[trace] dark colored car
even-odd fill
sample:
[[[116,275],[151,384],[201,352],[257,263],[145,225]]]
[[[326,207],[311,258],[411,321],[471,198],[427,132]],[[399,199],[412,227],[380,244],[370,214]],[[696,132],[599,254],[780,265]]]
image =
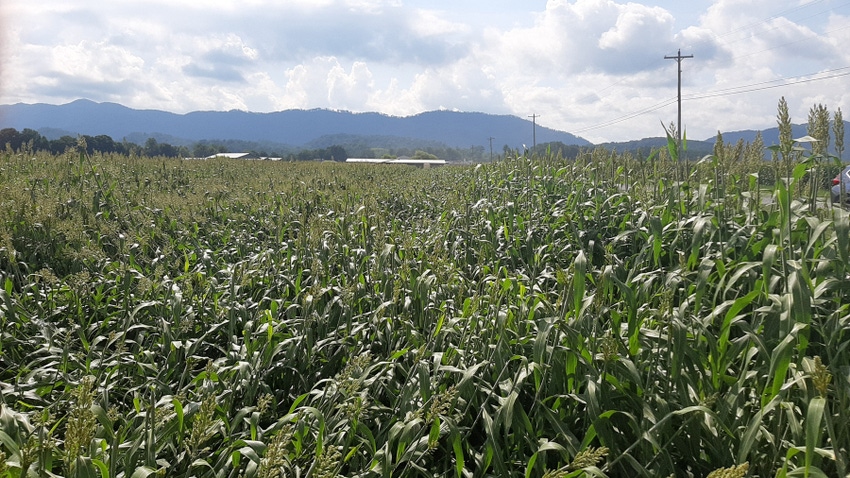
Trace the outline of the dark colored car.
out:
[[[833,205],[841,205],[846,208],[850,208],[850,166],[847,166],[832,180],[831,197]]]

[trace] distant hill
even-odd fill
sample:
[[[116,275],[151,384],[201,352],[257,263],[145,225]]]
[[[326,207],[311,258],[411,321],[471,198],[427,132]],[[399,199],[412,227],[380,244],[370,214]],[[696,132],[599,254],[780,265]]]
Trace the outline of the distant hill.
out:
[[[598,146],[620,152],[630,151],[635,154],[646,156],[654,150],[667,147],[667,141],[666,137],[653,137],[637,140],[621,142],[603,143]],[[758,134],[761,134],[763,143],[767,147],[779,144],[779,131],[778,126],[761,130],[746,130],[722,132],[722,137],[725,144],[734,144],[741,140],[745,143],[750,143],[754,142]],[[713,154],[713,149],[716,139],[716,135],[704,140],[687,140],[687,147],[686,156],[690,158],[700,158],[706,155]],[[792,125],[792,138],[800,138],[808,134],[806,124]],[[830,153],[833,153],[834,140],[832,126],[830,126]],[[844,121],[846,131],[850,131],[850,122]],[[771,154],[769,150],[765,150],[765,157],[769,158]]]
[[[87,100],[78,100],[64,105],[28,104],[0,105],[0,128],[31,129],[89,135],[108,135],[117,141],[151,137],[157,138],[168,137],[175,145],[204,140],[224,139],[271,143],[296,147],[308,147],[326,143],[335,136],[350,140],[352,136],[369,136],[375,138],[403,138],[426,143],[433,142],[456,148],[489,146],[489,138],[494,137],[493,148],[500,150],[506,145],[516,150],[531,142],[533,131],[532,122],[515,116],[465,112],[433,111],[407,117],[397,117],[376,113],[354,113],[319,109],[309,110],[289,110],[271,113],[255,113],[240,111],[215,112],[211,111],[177,114],[154,110],[137,110],[113,103],[98,103]],[[591,146],[589,141],[566,132],[536,126],[537,143],[558,141],[571,145]]]
[[[50,140],[65,135],[108,135],[116,141],[126,140],[141,145],[149,138],[177,146],[190,146],[198,142],[289,153],[305,149],[317,149],[338,145],[354,150],[377,148],[439,149],[443,147],[489,149],[491,136],[494,151],[501,153],[505,145],[514,150],[531,149],[533,129],[531,121],[514,116],[468,112],[434,111],[407,117],[398,117],[375,113],[354,113],[321,109],[305,110],[291,110],[269,113],[199,111],[185,114],[177,114],[155,110],[137,110],[113,103],[98,103],[87,100],[78,100],[64,105],[28,104],[0,105],[0,128],[35,129]],[[592,148],[592,143],[578,136],[538,125],[535,130],[538,146],[549,143]],[[628,151],[647,156],[652,150],[666,147],[666,138],[657,137],[623,142],[604,143],[599,146],[622,152]],[[687,143],[687,156],[693,158],[712,153],[715,136],[702,140],[690,139]],[[724,143],[733,144],[742,138],[746,142],[753,142],[759,130],[723,132]],[[778,144],[778,127],[760,130],[766,146]],[[794,125],[792,135],[796,138],[806,135],[806,125]]]
[[[725,144],[733,144],[743,139],[745,143],[752,142],[756,137],[759,132],[758,130],[742,130],[733,132],[722,132],[723,140]],[[779,131],[778,127],[773,127],[765,130],[761,130],[762,139],[766,147],[767,146],[779,145]],[[803,124],[792,125],[792,138],[799,138],[807,135],[807,125]],[[711,138],[710,141],[713,145],[716,138]],[[833,133],[830,127],[830,135]],[[845,125],[848,123],[845,120]]]
[[[655,150],[667,148],[667,141],[666,137],[654,137],[637,140],[623,142],[603,143],[598,146],[621,153],[630,152],[638,156],[647,157]],[[700,158],[708,154],[712,154],[715,137],[708,141],[687,140],[684,145],[686,149],[684,158]]]

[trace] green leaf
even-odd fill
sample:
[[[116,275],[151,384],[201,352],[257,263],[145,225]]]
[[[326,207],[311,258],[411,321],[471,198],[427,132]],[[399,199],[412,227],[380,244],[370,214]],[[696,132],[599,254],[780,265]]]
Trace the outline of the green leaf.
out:
[[[583,250],[580,250],[577,255],[574,261],[573,282],[573,312],[577,318],[584,298],[586,280],[587,266],[587,260]]]
[[[820,442],[822,429],[821,424],[824,413],[824,409],[827,401],[822,397],[815,397],[809,403],[806,420],[806,442],[805,465],[806,472],[804,476],[809,477],[808,471],[811,467],[814,456],[814,450]]]
[[[136,468],[130,478],[145,478],[151,475],[156,473],[156,470],[147,466],[143,466]]]
[[[434,444],[438,442],[440,437],[440,426],[441,422],[439,416],[434,417],[429,433],[429,445]]]
[[[13,456],[20,454],[20,449],[17,443],[6,433],[2,430],[0,430],[0,440],[7,448]]]
[[[432,334],[432,337],[437,337],[443,326],[446,316],[445,314],[441,314],[436,325]]]
[[[509,393],[499,410],[497,421],[500,417],[505,429],[505,434],[509,433],[509,429],[513,423],[514,408],[519,394],[514,390]]]
[[[178,444],[182,444],[182,438],[184,434],[184,410],[182,404],[176,396],[172,400],[176,415],[178,431],[177,435],[178,439]]]
[[[806,161],[805,161],[798,164],[794,167],[792,175],[794,183],[798,183],[806,174],[808,172],[811,165]]]
[[[456,477],[461,478],[463,475],[463,471],[465,467],[465,463],[464,456],[461,439],[459,434],[455,434],[453,437],[452,444],[453,449],[455,458],[455,463]]]
[[[296,398],[296,399],[291,406],[288,413],[293,414],[298,407],[305,399],[309,397],[309,393],[305,393]]]
[[[74,472],[75,478],[98,478],[96,470],[92,462],[91,458],[87,457],[80,456],[76,458]],[[107,470],[107,474],[104,478],[109,475]]]
[[[755,298],[759,297],[762,292],[758,290],[754,290],[743,297],[737,298],[725,315],[721,328],[721,335],[719,339],[718,346],[721,355],[724,355],[729,343],[729,336],[732,322],[744,308],[750,305]]]
[[[667,146],[668,152],[673,160],[674,161],[678,161],[678,150],[676,138],[674,138],[670,130],[669,131],[662,121],[662,126],[665,132],[667,140]]]
[[[788,478],[804,477],[821,478],[830,478],[826,473],[817,467],[813,466],[809,467],[799,467],[784,475]]]
[[[100,473],[100,478],[112,478],[109,472],[109,467],[101,460],[95,459],[91,459],[92,463],[97,467]]]
[[[566,453],[566,449],[562,446],[556,442],[551,441],[547,440],[543,440],[537,450],[532,456],[529,460],[526,469],[526,478],[529,478],[532,474],[534,465],[539,455],[545,453],[549,451],[555,451],[561,453]]]
[[[534,465],[539,456],[539,452],[537,452],[532,455],[527,464],[525,472],[525,478],[530,478],[532,475],[534,469]]]
[[[755,442],[762,425],[763,417],[771,412],[780,401],[778,397],[775,397],[753,415],[748,424],[741,439],[740,446],[737,457],[737,463],[743,463],[749,460],[747,458]]]
[[[205,459],[199,458],[193,461],[191,465],[193,467],[203,467],[208,469],[211,471],[215,471],[214,467]]]
[[[787,373],[794,350],[793,344],[797,338],[797,333],[806,325],[798,323],[795,323],[790,333],[784,337],[780,343],[775,347],[771,354],[770,365],[770,371],[768,377],[772,377],[772,383],[771,387],[767,388],[761,402],[765,404],[774,399],[778,394],[785,382]]]

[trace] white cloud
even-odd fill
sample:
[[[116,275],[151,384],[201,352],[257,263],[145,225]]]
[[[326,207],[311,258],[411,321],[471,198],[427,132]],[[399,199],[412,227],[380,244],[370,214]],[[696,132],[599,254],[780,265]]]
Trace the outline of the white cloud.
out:
[[[374,84],[371,73],[364,62],[354,62],[349,73],[338,64],[327,74],[328,105],[337,105],[338,109],[360,110],[369,103],[369,98],[374,90]]]
[[[420,109],[435,110],[446,109],[450,110],[479,111],[485,110],[492,113],[506,113],[507,109],[504,104],[503,92],[496,79],[473,58],[456,62],[449,67],[429,69],[417,75],[410,88],[406,91],[404,96],[411,96],[418,99],[417,103],[421,105]]]
[[[514,67],[522,71],[529,71],[538,76],[566,78],[581,72],[598,71],[619,74],[641,71],[658,58],[658,53],[673,48],[673,17],[664,9],[633,3],[619,4],[611,0],[578,0],[571,2],[564,0],[551,0],[532,27],[510,29],[504,32],[493,30],[488,31],[485,43],[499,45],[492,52],[492,57],[501,63],[504,68]]]
[[[309,108],[318,107],[357,111],[362,111],[369,102],[369,98],[373,93],[372,74],[363,62],[355,62],[348,72],[336,57],[317,57],[311,63],[298,65],[284,73],[287,79],[284,98],[281,99],[281,105],[287,108]]]
[[[66,102],[80,97],[180,112],[202,109],[247,109],[255,111],[319,107],[404,115],[440,108],[541,116],[540,124],[579,133],[595,141],[660,135],[660,124],[674,118],[676,106],[657,107],[675,97],[676,63],[662,58],[679,50],[694,57],[683,62],[683,93],[688,96],[753,84],[750,93],[688,100],[684,111],[690,137],[712,137],[718,129],[770,126],[779,96],[786,95],[803,118],[812,100],[847,109],[846,78],[759,91],[757,85],[850,65],[850,6],[833,2],[798,3],[794,0],[695,0],[686,7],[678,0],[543,0],[521,3],[505,0],[459,2],[412,0],[293,0],[285,2],[213,0],[201,3],[185,0],[144,2],[40,1],[9,0],[0,7],[2,37],[0,102]]]
[[[56,72],[94,82],[101,82],[126,79],[141,72],[145,61],[122,48],[99,42],[83,41],[75,45],[60,45],[53,48],[50,53],[51,57],[49,61]]]

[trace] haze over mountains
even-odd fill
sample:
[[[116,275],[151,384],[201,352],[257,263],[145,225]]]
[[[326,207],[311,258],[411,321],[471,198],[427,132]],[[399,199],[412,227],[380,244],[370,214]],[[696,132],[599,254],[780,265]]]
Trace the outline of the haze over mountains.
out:
[[[407,117],[397,117],[376,113],[355,113],[320,109],[308,110],[292,110],[270,113],[254,113],[234,110],[225,112],[207,111],[178,114],[155,110],[136,110],[113,103],[98,103],[87,100],[78,100],[64,105],[28,104],[0,105],[0,128],[33,129],[51,139],[64,135],[107,135],[118,141],[144,142],[147,137],[166,138],[173,144],[186,145],[203,140],[239,140],[272,143],[294,147],[326,147],[335,142],[362,138],[380,141],[407,139],[418,143],[431,142],[457,148],[480,147],[489,148],[491,136],[494,150],[501,151],[504,146],[516,149],[531,148],[535,131],[537,144],[554,142],[585,147],[594,146],[588,141],[575,135],[537,125],[534,129],[531,120],[514,116],[467,112],[433,111]],[[607,143],[603,145],[618,150],[659,147],[664,144],[661,125],[659,138],[650,138],[621,143]],[[751,141],[756,137],[757,130],[723,132],[724,142]],[[773,127],[761,131],[765,145],[778,144],[778,129]],[[697,141],[689,140],[689,149],[710,150],[715,137]],[[806,129],[803,124],[794,127],[794,137],[806,135]]]

